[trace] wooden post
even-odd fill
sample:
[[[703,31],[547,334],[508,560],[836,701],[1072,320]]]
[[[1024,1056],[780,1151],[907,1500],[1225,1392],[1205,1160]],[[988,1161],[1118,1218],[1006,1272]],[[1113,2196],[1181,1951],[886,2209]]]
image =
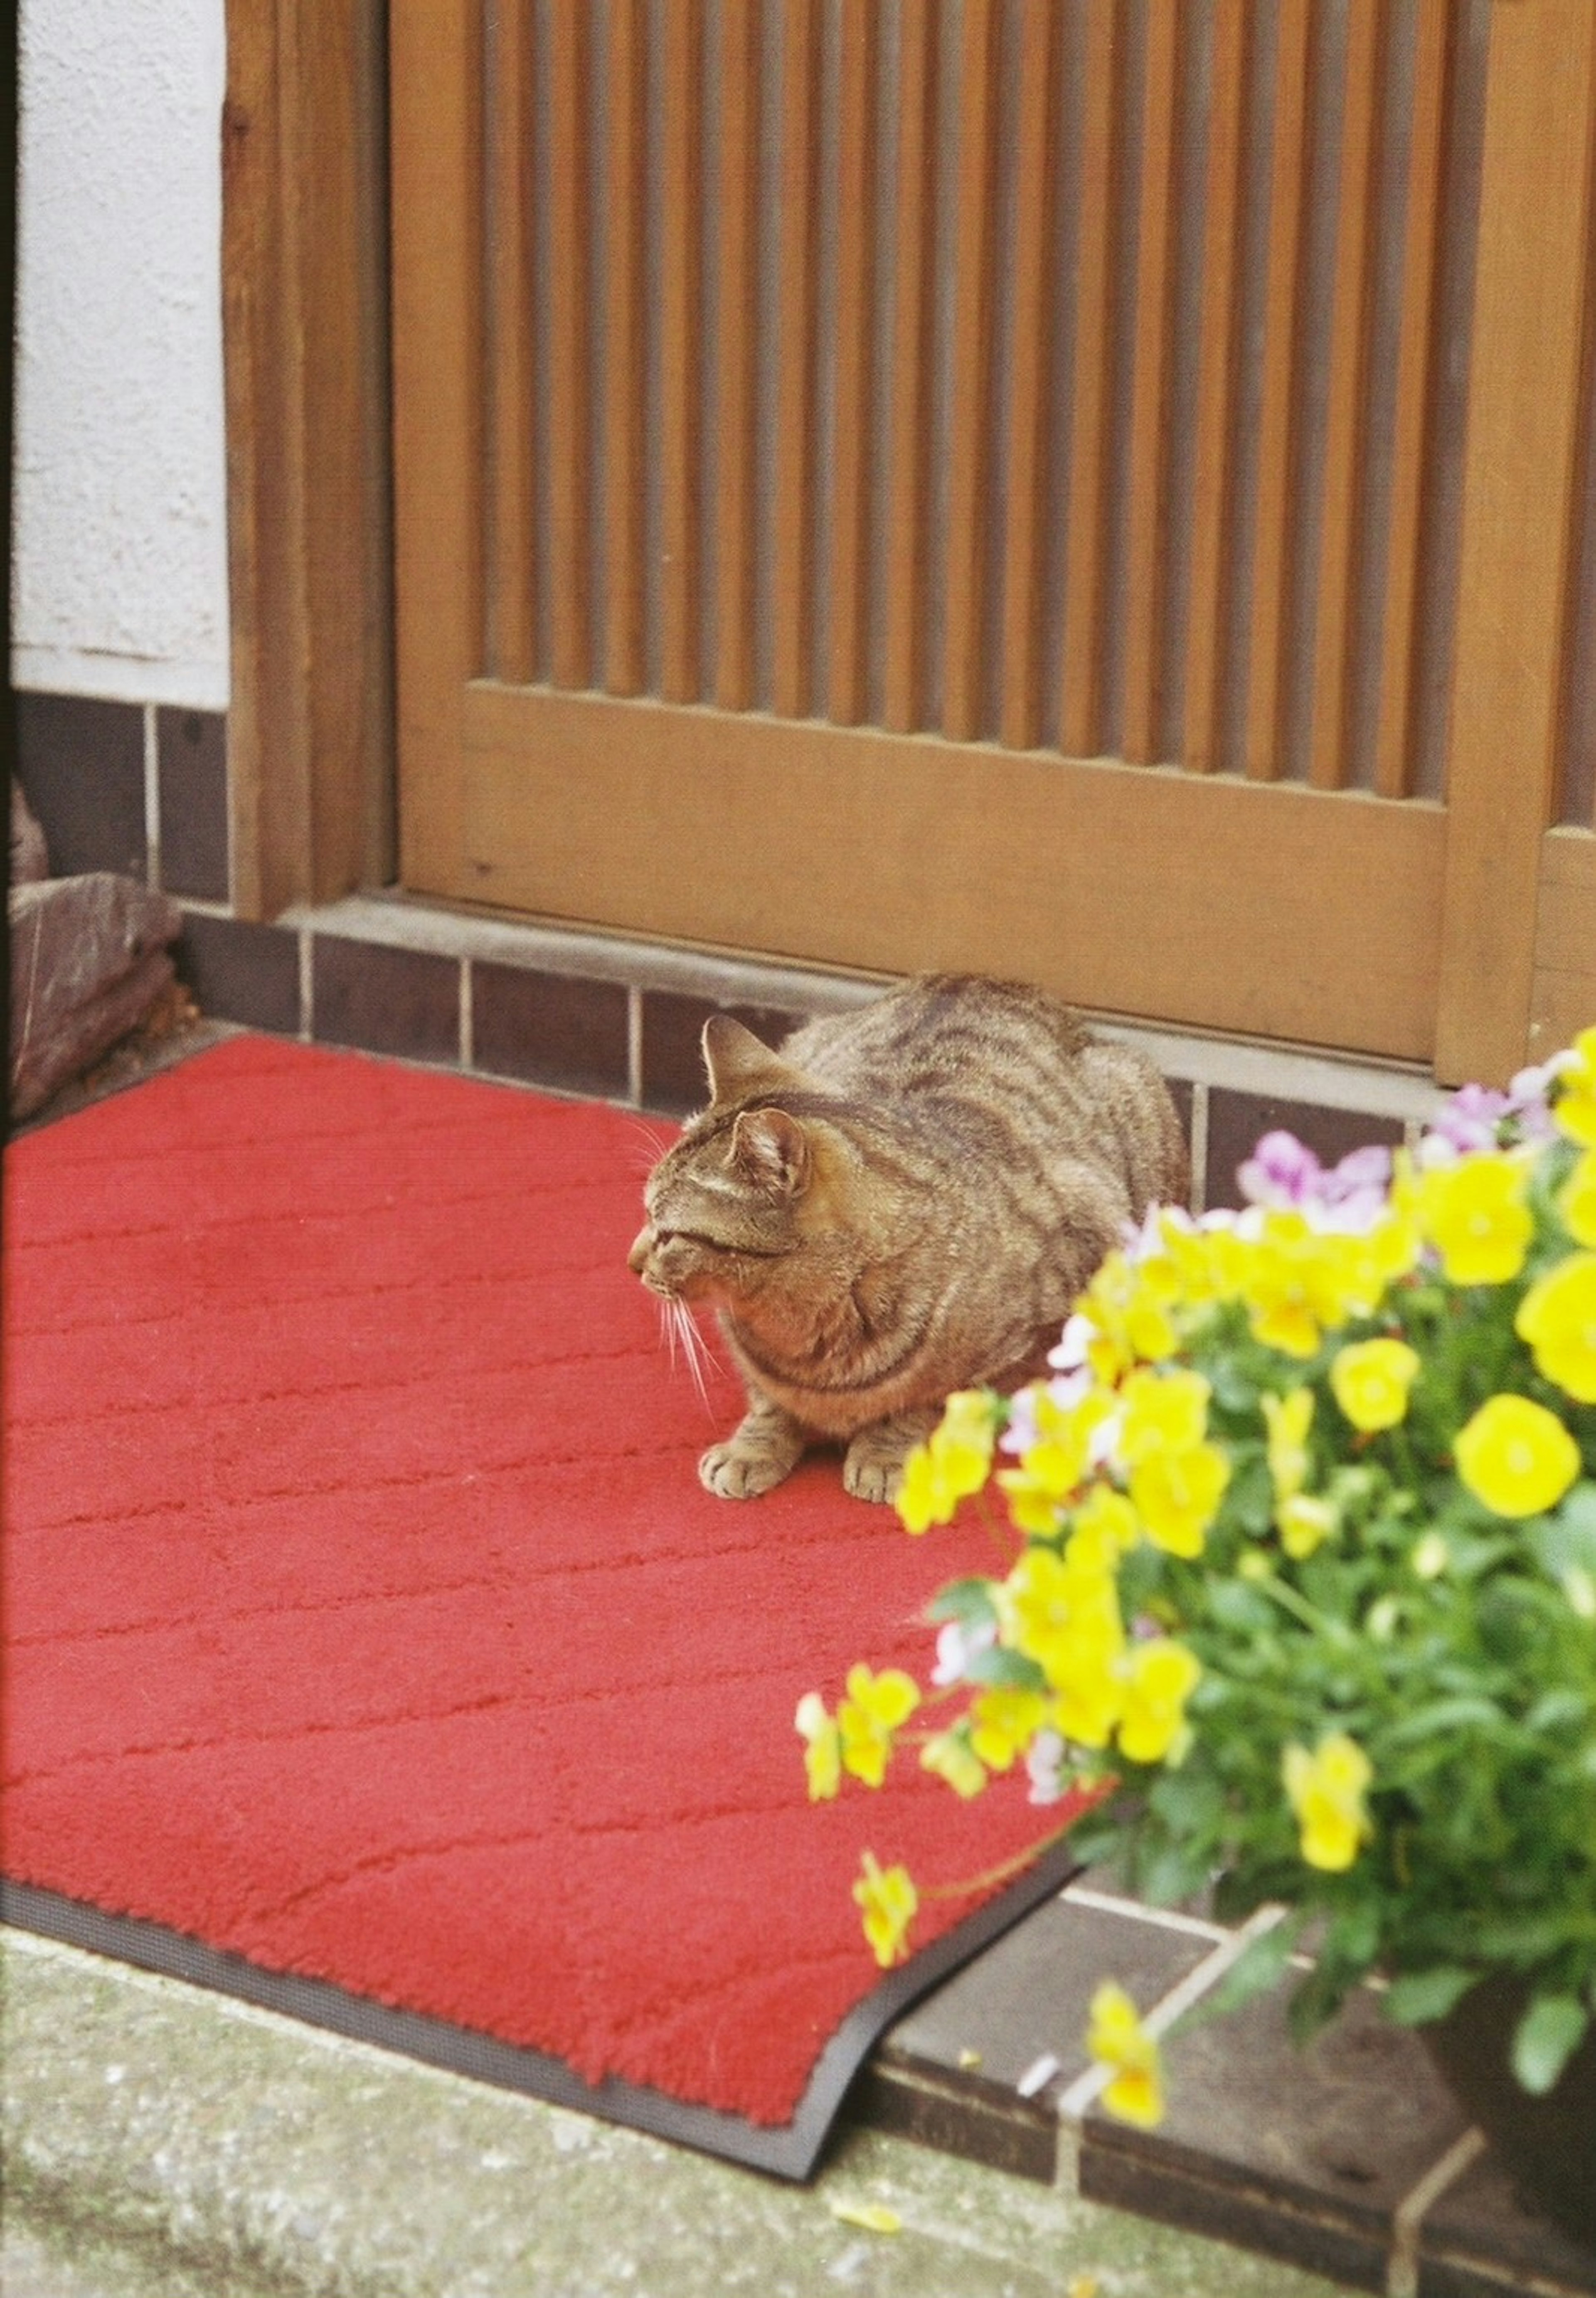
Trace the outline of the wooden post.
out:
[[[1591,304],[1592,157],[1596,148],[1596,12],[1586,0],[1498,0],[1492,12],[1452,692],[1448,836],[1435,1066],[1441,1080],[1502,1082],[1526,1057],[1542,840],[1551,815],[1574,538],[1584,334]]]

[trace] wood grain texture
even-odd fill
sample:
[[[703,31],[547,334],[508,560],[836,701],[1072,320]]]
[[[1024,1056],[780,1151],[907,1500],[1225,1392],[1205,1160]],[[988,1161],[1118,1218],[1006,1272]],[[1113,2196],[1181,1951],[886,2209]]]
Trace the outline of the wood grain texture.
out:
[[[662,642],[661,691],[671,701],[696,700],[700,686],[701,559],[699,507],[702,321],[702,0],[677,0],[665,16],[660,302],[660,579]]]
[[[1123,755],[1131,762],[1152,763],[1160,754],[1164,719],[1162,673],[1169,565],[1166,505],[1171,379],[1175,355],[1175,262],[1181,153],[1178,86],[1188,12],[1181,0],[1169,0],[1169,4],[1149,11],[1145,73],[1129,471]]]
[[[873,0],[844,0],[839,23],[839,89],[831,525],[829,715],[838,723],[856,723],[865,716],[868,674],[872,409],[874,340],[875,118],[878,12]]]
[[[964,0],[958,83],[959,129],[955,237],[943,659],[942,729],[953,740],[972,740],[981,730],[988,501],[990,463],[988,421],[992,373],[992,274],[995,194],[996,74],[998,16],[992,0]]]
[[[891,354],[889,512],[883,722],[889,729],[908,732],[922,723],[930,395],[930,359],[937,153],[938,16],[931,0],[904,0],[900,28],[899,102],[895,207],[895,296]]]
[[[745,7],[723,12],[720,68],[717,361],[718,483],[715,501],[716,605],[715,702],[724,709],[747,709],[755,698],[756,512],[757,508],[758,222],[760,120],[760,62],[756,12]]]
[[[466,696],[466,874],[483,899],[533,913],[890,972],[943,966],[1019,973],[1099,1008],[1423,1059],[1433,1025],[1444,815],[1435,807],[993,749],[919,737],[496,688],[480,683]]]
[[[1250,0],[1215,0],[1207,140],[1202,310],[1194,489],[1191,593],[1188,625],[1183,762],[1195,772],[1210,772],[1218,766],[1224,679],[1230,643],[1225,606],[1233,527],[1234,379],[1237,351],[1239,248],[1247,72],[1253,29]]]
[[[266,919],[294,900],[333,898],[392,862],[387,851],[391,587],[385,470],[374,445],[386,436],[386,382],[374,169],[377,29],[368,0],[276,0],[266,8],[227,7],[227,83],[222,125],[224,384],[228,441],[228,553],[232,694],[228,735],[233,898],[240,915]]]
[[[1348,742],[1356,590],[1367,534],[1367,459],[1363,434],[1373,293],[1372,268],[1383,79],[1390,21],[1388,0],[1364,0],[1349,13],[1343,108],[1329,375],[1314,629],[1313,690],[1309,774],[1315,787],[1342,788],[1351,780]]]
[[[1436,1064],[1443,1080],[1501,1082],[1523,1062],[1532,1016],[1537,897],[1544,833],[1551,821],[1573,551],[1584,334],[1592,305],[1592,168],[1596,142],[1596,12],[1555,0],[1523,0],[1492,12],[1455,647],[1445,908]]]
[[[555,0],[549,15],[549,289],[548,433],[550,525],[548,586],[550,623],[550,675],[561,686],[584,688],[591,679],[591,371],[589,280],[592,226],[588,187],[589,21],[583,0]]]
[[[817,247],[820,22],[815,0],[784,0],[782,24],[781,188],[775,497],[773,516],[773,707],[780,715],[802,718],[810,712],[814,624],[815,341]]]
[[[615,0],[608,17],[608,109],[607,144],[604,401],[605,683],[611,693],[635,694],[645,683],[646,613],[644,569],[646,416],[646,319],[643,283],[646,139],[646,0]]]
[[[1071,382],[1067,532],[1065,546],[1063,630],[1059,715],[1061,748],[1070,756],[1092,756],[1101,748],[1100,695],[1105,606],[1105,508],[1109,463],[1110,372],[1113,293],[1115,101],[1119,11],[1113,0],[1087,0],[1079,176],[1074,360]]]

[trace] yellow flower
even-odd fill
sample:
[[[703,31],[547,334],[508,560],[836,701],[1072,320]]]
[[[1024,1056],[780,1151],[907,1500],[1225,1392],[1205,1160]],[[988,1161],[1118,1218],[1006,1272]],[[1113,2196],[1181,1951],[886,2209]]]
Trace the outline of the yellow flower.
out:
[[[1096,1431],[1115,1408],[1112,1395],[1095,1389],[1071,1406],[1060,1406],[1043,1388],[1034,1392],[1037,1439],[1023,1453],[1019,1469],[999,1471],[996,1481],[1008,1497],[1012,1517],[1020,1530],[1043,1535],[1055,1530],[1062,1510],[1089,1473],[1091,1442]]]
[[[970,1706],[970,1744],[982,1764],[997,1772],[1006,1772],[1030,1743],[1047,1716],[1047,1702],[1042,1694],[1023,1685],[989,1685],[978,1691]]]
[[[1373,1771],[1362,1749],[1345,1733],[1327,1734],[1312,1753],[1294,1742],[1284,1750],[1283,1772],[1287,1795],[1299,1823],[1302,1856],[1309,1864],[1331,1872],[1350,1868],[1372,1830],[1364,1802]]]
[[[1581,1032],[1574,1041],[1572,1062],[1560,1072],[1560,1090],[1553,1110],[1554,1120],[1566,1137],[1585,1148],[1596,1147],[1596,1025]]]
[[[1302,1491],[1311,1460],[1306,1445],[1315,1410],[1315,1397],[1311,1389],[1298,1386],[1280,1398],[1266,1392],[1260,1399],[1267,1432],[1267,1457],[1277,1502],[1283,1502]]]
[[[1112,1574],[1121,1558],[1138,1543],[1141,1531],[1130,1500],[1111,1484],[1100,1482],[1092,1485],[1073,1511],[1071,1533],[1064,1550],[1066,1561],[1072,1568]]]
[[[842,1765],[851,1773],[873,1788],[882,1783],[895,1732],[919,1706],[921,1694],[914,1680],[902,1671],[889,1668],[877,1676],[862,1662],[850,1669],[847,1681],[848,1697],[839,1706],[837,1717]]]
[[[1585,1151],[1575,1165],[1557,1201],[1559,1213],[1570,1235],[1582,1245],[1596,1249],[1596,1147]]]
[[[1279,1503],[1275,1518],[1286,1553],[1295,1561],[1306,1560],[1336,1530],[1339,1519],[1335,1504],[1324,1498],[1297,1492]]]
[[[1538,1369],[1581,1403],[1596,1402],[1596,1252],[1573,1254],[1532,1285],[1520,1304],[1515,1321],[1516,1330],[1531,1346]]]
[[[1154,2129],[1162,2120],[1164,2107],[1161,2059],[1158,2044],[1144,2026],[1129,1995],[1113,1981],[1104,1981],[1097,1989],[1091,2003],[1087,2046],[1092,2060],[1112,2070],[1112,2077],[1102,2093],[1104,2106],[1118,2118],[1143,2129]]]
[[[828,1714],[819,1693],[811,1691],[799,1700],[794,1724],[806,1741],[805,1758],[810,1800],[831,1799],[839,1793],[841,1769],[840,1738],[837,1724]]]
[[[1204,1442],[1179,1453],[1156,1453],[1130,1470],[1130,1497],[1148,1539],[1169,1553],[1189,1558],[1202,1554],[1207,1529],[1213,1520],[1230,1477],[1230,1463],[1223,1451]]]
[[[1458,1475],[1469,1492],[1497,1515],[1510,1518],[1528,1517],[1552,1508],[1579,1475],[1581,1455],[1567,1430],[1553,1413],[1517,1394],[1499,1394],[1487,1401],[1460,1432],[1454,1447]]]
[[[1353,1427],[1367,1434],[1396,1426],[1406,1415],[1410,1391],[1421,1366],[1418,1354],[1407,1343],[1392,1338],[1376,1338],[1343,1347],[1330,1365],[1330,1386],[1342,1410]]]
[[[996,1591],[1004,1643],[1035,1661],[1062,1700],[1058,1726],[1066,1737],[1091,1746],[1104,1746],[1119,1712],[1121,1695],[1114,1671],[1125,1642],[1117,1590],[1112,1575],[1071,1566],[1049,1548],[1029,1548]]]
[[[1191,1738],[1185,1718],[1185,1704],[1202,1675],[1201,1665],[1186,1647],[1166,1637],[1137,1645],[1129,1657],[1123,1712],[1118,1732],[1119,1747],[1130,1760],[1146,1765],[1166,1759],[1178,1764]]]
[[[932,1524],[949,1523],[962,1500],[981,1490],[989,1473],[995,1434],[992,1401],[983,1391],[958,1392],[948,1398],[942,1422],[923,1444],[915,1446],[906,1457],[900,1487],[895,1504],[901,1521],[911,1533],[922,1533]]]
[[[1291,1210],[1269,1211],[1248,1253],[1240,1290],[1254,1335],[1264,1344],[1303,1359],[1317,1352],[1323,1332],[1377,1306],[1387,1281],[1385,1257],[1366,1238],[1313,1230],[1301,1213]]]
[[[923,1746],[921,1760],[923,1767],[943,1779],[962,1798],[968,1799],[981,1792],[988,1780],[984,1765],[972,1750],[970,1740],[955,1729],[932,1736]]]
[[[1173,1353],[1178,1340],[1170,1310],[1178,1295],[1178,1280],[1169,1263],[1134,1264],[1117,1249],[1105,1257],[1079,1304],[1094,1333],[1087,1344],[1087,1360],[1098,1381],[1110,1385],[1134,1364],[1161,1361]]]
[[[1162,1451],[1187,1451],[1204,1439],[1211,1388],[1202,1375],[1184,1370],[1160,1372],[1142,1368],[1131,1374],[1122,1387],[1123,1421],[1115,1449],[1128,1467]]]
[[[1443,1274],[1449,1282],[1466,1285],[1509,1282],[1521,1272],[1533,1235],[1534,1220],[1526,1199],[1528,1170],[1521,1158],[1509,1153],[1481,1153],[1420,1175],[1413,1187],[1414,1210],[1425,1232],[1440,1253]]]
[[[853,1885],[853,1895],[862,1912],[864,1931],[879,1963],[883,1969],[906,1956],[907,1931],[919,1907],[918,1894],[906,1869],[900,1864],[883,1871],[868,1849],[863,1854],[863,1874]]]

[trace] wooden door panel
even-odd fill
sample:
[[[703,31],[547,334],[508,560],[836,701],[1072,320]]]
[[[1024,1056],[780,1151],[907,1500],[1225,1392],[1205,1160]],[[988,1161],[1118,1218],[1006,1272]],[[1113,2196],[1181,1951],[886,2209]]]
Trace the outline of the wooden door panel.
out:
[[[1444,835],[1442,809],[1121,766],[993,751],[940,740],[480,684],[464,700],[461,885],[492,905],[743,949],[759,949],[884,971],[975,967],[1028,975],[1092,1006],[1289,1038],[1323,1036],[1396,1057],[1422,1058],[1433,1027]]]
[[[1361,0],[1353,11],[1243,0],[839,0],[395,1],[393,21],[401,811],[404,883],[417,891],[580,922],[886,971],[949,963],[1027,973],[1102,1010],[1409,1059],[1508,1039],[1491,1003],[1485,824],[1510,815],[1517,888],[1545,829],[1546,776],[1514,793],[1487,569],[1534,563],[1536,680],[1559,675],[1574,548],[1570,352],[1584,310],[1590,186],[1575,164],[1595,72],[1585,0]],[[1552,550],[1515,560],[1511,507],[1473,481],[1538,343],[1550,349],[1561,461],[1530,492],[1565,523]],[[1475,197],[1534,203],[1533,122],[1554,117],[1569,172],[1548,269],[1515,298],[1508,227],[1482,233],[1486,301],[1474,308]],[[1464,713],[1466,866],[1453,852],[1449,753]],[[1507,921],[1523,1042],[1534,922]],[[1452,1027],[1440,1010],[1451,979],[1497,1034]],[[1478,702],[1448,681],[1454,661],[1479,671]]]

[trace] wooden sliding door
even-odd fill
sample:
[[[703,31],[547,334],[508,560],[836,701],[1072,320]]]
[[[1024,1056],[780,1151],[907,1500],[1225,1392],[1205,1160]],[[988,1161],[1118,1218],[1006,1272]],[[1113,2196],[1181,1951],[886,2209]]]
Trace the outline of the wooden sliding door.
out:
[[[964,965],[1031,976],[1096,1009],[1476,1068],[1521,1043],[1557,952],[1535,935],[1548,831],[1576,918],[1596,808],[1578,742],[1596,740],[1589,495],[1593,16],[1586,0],[395,0],[392,20],[401,814],[403,882],[418,892],[542,916],[882,971]]]

